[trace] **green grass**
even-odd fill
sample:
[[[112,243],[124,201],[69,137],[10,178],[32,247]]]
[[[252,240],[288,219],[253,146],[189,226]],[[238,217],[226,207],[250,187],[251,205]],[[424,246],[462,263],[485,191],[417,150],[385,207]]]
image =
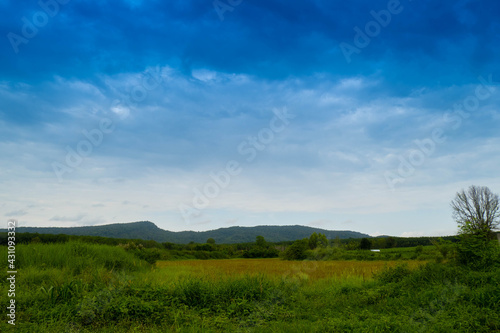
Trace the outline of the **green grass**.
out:
[[[15,329],[4,320],[0,324],[0,331],[35,332],[322,332],[500,332],[500,268],[493,268],[488,271],[472,271],[447,263],[423,263],[416,265],[402,261],[400,265],[391,264],[385,269],[376,269],[374,278],[352,268],[357,262],[293,262],[274,259],[197,261],[168,263],[155,267],[126,251],[123,247],[69,242],[65,244],[41,244],[19,245],[16,250],[16,263],[18,267],[16,286],[17,317]],[[431,248],[400,250],[401,257],[425,254]],[[366,270],[379,263],[358,262]],[[0,247],[0,257],[6,258],[6,247]],[[8,286],[2,282],[1,294],[6,295]],[[238,266],[238,274],[220,273],[229,271]],[[211,266],[217,269],[215,274],[206,274]],[[8,298],[2,296],[2,308]],[[3,270],[1,278],[5,282],[6,275]],[[255,271],[260,265],[262,272]]]
[[[452,251],[442,252],[434,245],[424,246],[398,248],[381,249],[380,252],[375,252],[368,250],[347,250],[343,248],[327,247],[329,248],[318,248],[314,250],[305,251],[307,258],[313,260],[357,260],[361,261],[384,260],[388,261],[401,260],[420,260],[425,261],[436,260],[440,261],[447,260],[453,257],[454,253]]]

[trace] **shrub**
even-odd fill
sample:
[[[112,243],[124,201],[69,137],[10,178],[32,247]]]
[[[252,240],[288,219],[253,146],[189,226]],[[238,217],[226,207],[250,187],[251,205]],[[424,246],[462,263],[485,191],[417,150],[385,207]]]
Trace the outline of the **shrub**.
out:
[[[473,269],[478,270],[489,268],[500,262],[500,248],[498,243],[496,240],[492,240],[486,232],[480,232],[475,234],[462,234],[460,237],[460,241],[457,246],[457,262],[460,264],[465,265]]]
[[[307,238],[305,239],[295,241],[292,245],[288,247],[284,253],[283,258],[287,260],[303,260],[307,258],[306,250],[309,248],[309,242]]]
[[[375,277],[379,280],[386,283],[399,282],[411,274],[411,272],[407,264],[402,264],[404,265],[398,265],[394,267],[391,267],[377,274]]]

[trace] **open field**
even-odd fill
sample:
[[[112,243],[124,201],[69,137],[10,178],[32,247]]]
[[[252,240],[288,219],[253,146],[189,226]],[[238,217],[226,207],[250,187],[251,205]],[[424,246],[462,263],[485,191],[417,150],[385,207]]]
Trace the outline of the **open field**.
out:
[[[73,242],[62,244],[22,244],[17,246],[16,313],[16,327],[8,325],[4,319],[0,324],[0,332],[225,332],[491,332],[500,331],[500,267],[486,271],[472,271],[455,265],[420,261],[283,261],[279,259],[250,259],[159,261],[156,265],[149,264],[119,246],[101,245]],[[6,295],[8,288],[7,284],[2,283],[0,293]],[[1,246],[0,257],[6,257],[6,248]],[[4,282],[8,276],[2,270],[0,277]]]
[[[168,276],[185,277],[193,277],[213,280],[217,280],[223,277],[238,277],[263,275],[269,278],[274,278],[283,279],[290,278],[295,276],[312,281],[329,278],[342,280],[351,279],[369,280],[374,274],[386,269],[398,265],[397,261],[311,261],[286,261],[275,258],[271,259],[239,259],[205,260],[161,261],[156,263],[156,274]],[[423,261],[406,261],[410,270],[426,263]]]

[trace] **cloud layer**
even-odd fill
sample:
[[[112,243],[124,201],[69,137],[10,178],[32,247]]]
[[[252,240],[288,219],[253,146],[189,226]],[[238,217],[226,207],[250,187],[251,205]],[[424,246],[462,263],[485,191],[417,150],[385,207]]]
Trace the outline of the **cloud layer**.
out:
[[[308,224],[330,229],[350,229],[373,234],[449,234],[456,231],[448,206],[455,192],[471,184],[486,185],[498,194],[500,183],[496,173],[500,155],[498,65],[500,26],[495,15],[500,5],[492,1],[358,1],[342,4],[324,2],[245,1],[221,14],[209,2],[189,1],[150,2],[134,1],[67,2],[53,0],[47,8],[35,3],[0,2],[0,8],[11,14],[1,23],[0,99],[0,215],[33,226],[66,226],[149,220],[168,230],[203,230],[232,225],[283,224]],[[340,45],[348,44],[358,49],[347,62]],[[362,31],[370,41],[361,45],[356,31]],[[376,34],[369,29],[376,23],[380,29]]]

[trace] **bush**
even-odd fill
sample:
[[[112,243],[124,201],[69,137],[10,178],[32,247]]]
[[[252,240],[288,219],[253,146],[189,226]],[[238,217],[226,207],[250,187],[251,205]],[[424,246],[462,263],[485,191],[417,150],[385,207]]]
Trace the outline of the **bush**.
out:
[[[306,251],[307,251],[309,247],[309,243],[308,239],[301,239],[303,240],[298,240],[294,242],[291,246],[288,247],[284,253],[283,258],[286,260],[303,260],[307,258],[307,256]]]
[[[402,264],[404,265],[397,265],[399,266],[389,268],[376,275],[375,277],[379,280],[386,283],[399,282],[411,274],[411,272],[407,264]]]
[[[252,249],[243,253],[243,257],[246,258],[273,258],[278,257],[279,253],[279,251],[274,248],[270,247],[268,248],[256,247]]]
[[[492,240],[486,232],[471,234],[463,234],[457,246],[457,261],[458,263],[469,267],[473,269],[478,270],[490,268],[500,263],[500,246],[496,240]]]

